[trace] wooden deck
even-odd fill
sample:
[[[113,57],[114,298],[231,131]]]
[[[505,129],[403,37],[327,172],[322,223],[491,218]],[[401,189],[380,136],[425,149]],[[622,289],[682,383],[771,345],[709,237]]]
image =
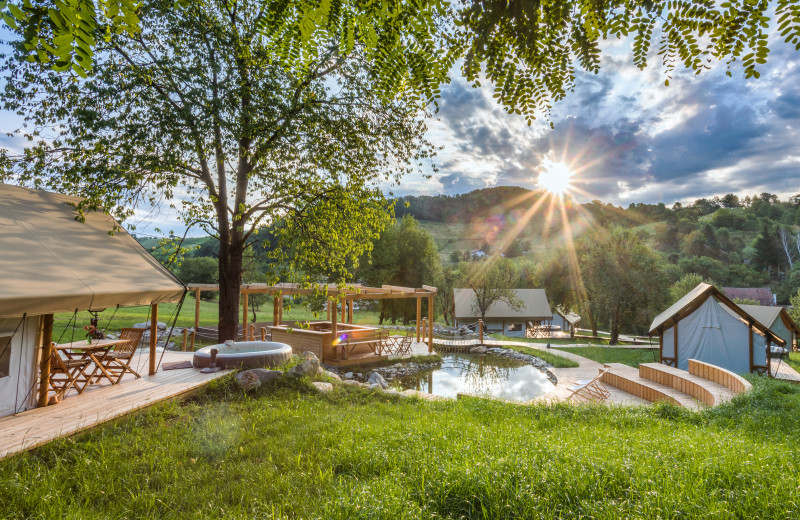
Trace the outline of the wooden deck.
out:
[[[90,386],[80,395],[72,392],[59,404],[30,410],[14,415],[0,418],[0,459],[21,452],[63,436],[68,436],[153,404],[188,392],[224,375],[226,371],[210,374],[202,374],[196,369],[182,369],[165,371],[160,367],[155,376],[147,376],[147,355],[142,355],[131,362],[134,368],[143,366],[142,378],[136,379],[128,373],[118,385],[104,384]],[[166,352],[162,363],[192,360],[192,354],[180,352]]]

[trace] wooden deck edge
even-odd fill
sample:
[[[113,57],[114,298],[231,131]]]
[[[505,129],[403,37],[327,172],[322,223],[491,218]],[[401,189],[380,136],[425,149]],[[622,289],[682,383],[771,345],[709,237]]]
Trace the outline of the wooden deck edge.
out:
[[[177,393],[153,399],[131,408],[117,415],[106,417],[98,422],[69,431],[55,437],[34,442],[29,445],[23,445],[19,450],[0,453],[0,461],[16,455],[21,454],[59,439],[87,432],[117,419],[124,417],[148,407],[174,399],[186,399],[191,394],[200,390],[203,386],[219,379],[222,375],[200,382]],[[228,371],[222,371],[223,375],[228,373]]]

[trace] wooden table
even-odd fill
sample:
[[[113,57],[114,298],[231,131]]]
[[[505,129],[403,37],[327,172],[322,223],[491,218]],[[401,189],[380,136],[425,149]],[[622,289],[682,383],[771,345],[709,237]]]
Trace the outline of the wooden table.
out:
[[[90,385],[96,377],[98,383],[104,377],[109,380],[112,384],[115,384],[111,374],[107,370],[104,363],[106,356],[113,346],[128,342],[128,339],[101,339],[92,341],[89,345],[85,340],[56,345],[56,349],[65,353],[69,359],[89,359],[95,364],[95,369],[89,377],[89,383]]]

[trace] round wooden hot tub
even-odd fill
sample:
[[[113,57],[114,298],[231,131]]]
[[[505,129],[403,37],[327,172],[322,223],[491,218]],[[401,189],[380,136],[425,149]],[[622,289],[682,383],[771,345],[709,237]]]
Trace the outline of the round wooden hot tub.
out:
[[[216,360],[216,366],[223,368],[259,368],[269,366],[277,366],[290,360],[292,356],[292,349],[290,345],[283,343],[259,341],[245,341],[243,342],[232,342],[204,347],[194,353],[193,366],[197,368],[204,368],[209,366],[211,358],[211,349],[218,349]]]

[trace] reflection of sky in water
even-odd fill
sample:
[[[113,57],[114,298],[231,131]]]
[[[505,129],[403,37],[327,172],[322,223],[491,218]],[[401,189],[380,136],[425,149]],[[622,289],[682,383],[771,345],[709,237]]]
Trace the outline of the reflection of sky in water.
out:
[[[443,361],[441,368],[431,371],[422,372],[402,380],[403,386],[447,397],[455,397],[458,393],[493,397],[507,400],[526,401],[544,394],[555,388],[543,372],[532,366],[497,356],[446,353],[442,355]]]

